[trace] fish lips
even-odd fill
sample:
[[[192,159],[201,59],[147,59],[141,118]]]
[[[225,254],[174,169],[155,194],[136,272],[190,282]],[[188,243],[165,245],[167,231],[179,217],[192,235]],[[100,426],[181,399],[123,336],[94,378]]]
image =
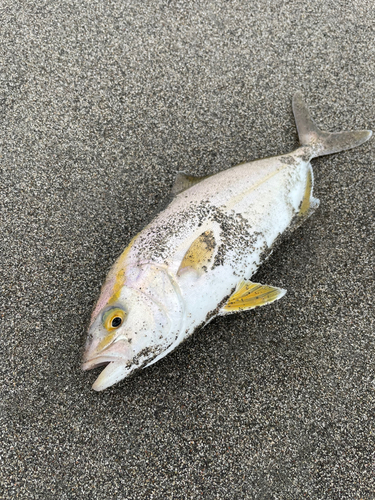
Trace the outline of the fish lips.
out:
[[[101,391],[113,385],[121,380],[131,371],[129,367],[129,362],[132,357],[132,350],[124,342],[116,342],[100,352],[97,352],[96,349],[89,349],[85,354],[81,368],[85,371],[104,366],[104,368],[93,385],[93,389],[97,391]]]
[[[117,360],[119,359],[112,356],[100,355],[92,359],[86,360],[85,359],[81,365],[81,370],[86,371],[97,368],[103,366],[110,364],[108,363],[119,361]]]
[[[86,371],[103,366],[105,367],[97,378],[92,387],[96,391],[102,391],[122,380],[130,371],[129,367],[125,360],[117,357],[103,355],[84,362],[81,366],[82,370]]]

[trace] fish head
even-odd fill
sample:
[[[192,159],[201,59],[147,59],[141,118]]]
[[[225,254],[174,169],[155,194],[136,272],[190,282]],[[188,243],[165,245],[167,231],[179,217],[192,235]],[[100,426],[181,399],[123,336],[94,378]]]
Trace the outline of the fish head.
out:
[[[101,391],[113,385],[149,363],[167,349],[175,337],[172,333],[175,327],[173,315],[174,308],[171,314],[171,291],[165,285],[165,280],[162,275],[148,272],[145,276],[129,284],[125,284],[118,289],[115,294],[110,295],[109,300],[104,300],[109,294],[105,285],[94,311],[89,329],[83,358],[82,369],[87,370],[106,365],[104,369],[93,384],[93,390]]]

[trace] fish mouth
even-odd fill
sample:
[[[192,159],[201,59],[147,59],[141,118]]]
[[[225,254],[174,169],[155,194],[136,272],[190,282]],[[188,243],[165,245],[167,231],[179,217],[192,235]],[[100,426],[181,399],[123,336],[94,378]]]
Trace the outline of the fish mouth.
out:
[[[99,367],[107,365],[111,362],[115,361],[116,360],[112,357],[106,356],[99,356],[92,359],[83,362],[81,366],[81,370],[86,371],[91,370]]]
[[[94,383],[92,387],[95,391],[101,391],[115,384],[124,378],[128,374],[130,370],[125,361],[125,360],[118,357],[108,356],[99,356],[87,361],[82,364],[81,368],[85,371],[104,366],[104,368]]]

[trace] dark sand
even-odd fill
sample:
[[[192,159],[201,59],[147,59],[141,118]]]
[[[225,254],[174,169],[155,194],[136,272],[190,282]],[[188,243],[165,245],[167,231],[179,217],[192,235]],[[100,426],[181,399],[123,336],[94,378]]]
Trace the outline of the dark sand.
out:
[[[294,91],[302,90],[318,123],[327,130],[375,128],[375,70],[374,4],[373,0],[188,2],[128,1],[3,1],[0,7],[0,138],[1,310],[0,497],[6,499],[239,499],[375,499],[374,188],[375,140],[348,152],[314,160],[315,194],[322,204],[313,217],[284,242],[258,273],[255,280],[288,289],[286,297],[269,307],[216,320],[159,363],[101,394],[90,389],[99,371],[82,373],[80,359],[90,312],[109,267],[135,233],[142,228],[169,193],[177,170],[204,176],[248,160],[289,152],[298,142],[290,103]]]

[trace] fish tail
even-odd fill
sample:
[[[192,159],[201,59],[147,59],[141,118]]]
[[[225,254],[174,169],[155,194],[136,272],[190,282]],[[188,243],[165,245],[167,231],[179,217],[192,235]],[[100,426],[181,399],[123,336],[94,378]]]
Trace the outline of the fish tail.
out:
[[[307,146],[311,147],[311,157],[316,157],[330,154],[353,148],[360,145],[369,139],[372,134],[372,130],[364,130],[346,131],[335,133],[331,133],[320,130],[310,116],[309,110],[304,101],[301,92],[295,92],[293,99],[293,110],[298,132],[299,140],[302,146]]]

